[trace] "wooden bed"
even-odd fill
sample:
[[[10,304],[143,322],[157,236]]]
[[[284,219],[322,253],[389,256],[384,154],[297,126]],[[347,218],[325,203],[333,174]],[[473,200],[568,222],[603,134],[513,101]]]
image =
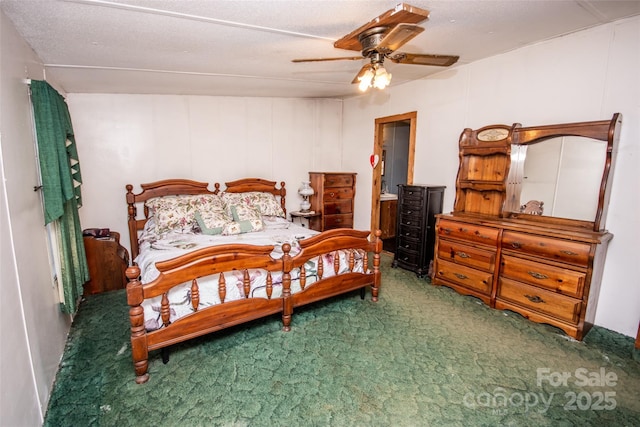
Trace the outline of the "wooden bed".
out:
[[[127,270],[127,299],[131,328],[132,354],[137,384],[148,381],[148,367],[149,351],[161,349],[164,362],[168,361],[166,347],[192,338],[274,314],[282,314],[283,331],[290,331],[294,308],[359,289],[363,299],[366,287],[371,287],[372,300],[377,301],[381,283],[380,258],[382,243],[379,230],[374,233],[349,229],[335,229],[298,241],[297,253],[293,254],[291,244],[284,242],[281,246],[282,257],[273,258],[275,245],[257,245],[234,243],[204,247],[174,258],[154,264],[159,273],[155,279],[143,284],[141,278],[141,269],[135,262]],[[149,211],[144,203],[155,197],[184,195],[221,194],[221,189],[218,183],[211,192],[206,183],[180,179],[171,179],[141,185],[142,191],[134,195],[132,185],[127,185],[128,223],[133,261],[139,254],[138,238],[148,219]],[[263,192],[277,196],[284,212],[286,190],[283,182],[277,187],[276,182],[260,179],[251,178],[225,183],[227,193]],[[190,313],[174,321],[170,321],[169,290],[190,282]],[[144,300],[155,297],[161,299],[160,311],[163,327],[150,331],[145,327]],[[199,303],[202,290],[199,283],[204,277],[216,277],[220,304],[203,306]],[[228,290],[224,273],[241,274],[244,291],[242,298],[230,301],[224,300]],[[250,273],[254,268],[264,272],[266,278],[265,297],[250,297]],[[314,281],[309,280],[305,271],[312,261],[316,268]],[[279,295],[273,297],[276,276],[281,287]],[[361,270],[354,269],[355,258],[360,253]],[[296,277],[296,292],[292,294],[292,275]],[[332,256],[334,265],[328,265],[322,260]],[[347,260],[348,267],[340,266],[340,259]],[[140,206],[144,215],[137,216]]]

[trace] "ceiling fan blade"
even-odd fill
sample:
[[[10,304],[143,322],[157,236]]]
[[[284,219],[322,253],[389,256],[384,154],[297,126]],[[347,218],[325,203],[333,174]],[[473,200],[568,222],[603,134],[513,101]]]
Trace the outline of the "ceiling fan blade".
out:
[[[424,28],[415,24],[401,23],[396,26],[387,33],[384,36],[376,48],[378,50],[383,50],[394,51],[425,30]]]
[[[365,64],[360,70],[351,83],[353,84],[357,84],[361,82],[359,81],[366,71],[373,68],[372,64],[368,63],[369,64]]]
[[[291,61],[295,63],[306,62],[314,62],[327,61],[348,60],[361,60],[364,58],[361,56],[354,57],[356,56],[352,57],[347,57],[325,58],[321,58],[299,59],[294,59]]]
[[[452,65],[458,61],[459,56],[443,55],[421,54],[399,53],[388,57],[391,61],[395,63],[419,65],[440,66],[448,66]]]

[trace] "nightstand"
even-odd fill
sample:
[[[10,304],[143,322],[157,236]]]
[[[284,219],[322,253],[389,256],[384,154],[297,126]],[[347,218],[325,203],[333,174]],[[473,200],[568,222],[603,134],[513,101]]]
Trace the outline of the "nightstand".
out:
[[[120,234],[111,230],[109,237],[102,237],[84,236],[84,242],[87,261],[90,276],[90,280],[84,284],[84,295],[90,295],[113,290],[121,289],[125,288],[127,281],[125,272],[129,264],[129,254],[126,248],[119,244]]]
[[[322,216],[320,212],[311,211],[307,212],[295,211],[290,213],[291,219],[292,222],[296,222],[296,218],[299,222],[302,227],[308,227],[312,223],[311,218],[318,218]],[[310,228],[316,231],[321,231],[312,227]],[[319,220],[314,222],[319,223]]]

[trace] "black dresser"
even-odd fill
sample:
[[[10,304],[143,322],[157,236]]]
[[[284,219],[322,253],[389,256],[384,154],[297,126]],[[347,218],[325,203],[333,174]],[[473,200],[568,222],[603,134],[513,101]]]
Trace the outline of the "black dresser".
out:
[[[397,244],[392,268],[399,267],[413,271],[421,278],[428,273],[430,264],[434,257],[435,237],[436,233],[435,224],[435,215],[442,213],[444,192],[445,186],[413,185],[399,185],[397,212]]]

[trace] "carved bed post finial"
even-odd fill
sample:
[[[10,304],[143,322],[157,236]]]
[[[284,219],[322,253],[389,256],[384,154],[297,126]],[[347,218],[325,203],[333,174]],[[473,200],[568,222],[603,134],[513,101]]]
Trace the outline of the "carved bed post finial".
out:
[[[290,327],[293,310],[293,301],[291,295],[291,277],[290,273],[293,267],[292,258],[290,254],[291,246],[288,242],[282,245],[283,256],[282,259],[282,278],[283,288],[282,292],[283,306],[283,312],[282,316],[283,324],[283,331],[286,332],[290,331]]]
[[[149,377],[148,372],[148,351],[146,330],[144,324],[144,311],[141,305],[144,299],[142,284],[139,280],[140,272],[139,266],[135,265],[126,269],[126,276],[129,281],[126,288],[127,296],[127,304],[130,306],[129,313],[131,328],[131,335],[132,355],[136,377],[135,381],[139,384],[147,382]]]

